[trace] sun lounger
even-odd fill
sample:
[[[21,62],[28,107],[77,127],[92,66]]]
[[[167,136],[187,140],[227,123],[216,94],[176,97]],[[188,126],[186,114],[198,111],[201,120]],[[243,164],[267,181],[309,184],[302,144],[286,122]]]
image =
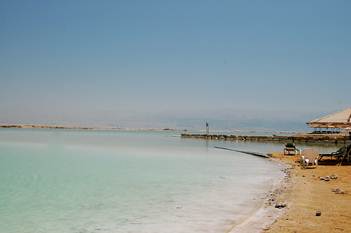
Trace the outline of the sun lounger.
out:
[[[296,146],[292,143],[287,143],[285,146],[284,151],[284,155],[295,155],[300,154],[300,150],[296,148]]]
[[[311,148],[307,148],[303,150],[302,149],[301,156],[301,163],[304,168],[310,167],[314,167],[318,166],[318,162],[319,152],[316,150]]]
[[[340,160],[344,155],[346,151],[347,148],[344,146],[342,147],[336,151],[328,154],[320,154],[319,159],[320,162],[324,157],[330,156],[330,159],[335,158],[336,160]]]
[[[342,162],[345,160],[349,161],[351,158],[351,144],[344,146],[339,149],[335,152],[333,152],[329,154],[320,154],[319,159],[319,161],[323,159],[322,158],[329,156],[330,156],[330,159],[334,158],[341,163]]]

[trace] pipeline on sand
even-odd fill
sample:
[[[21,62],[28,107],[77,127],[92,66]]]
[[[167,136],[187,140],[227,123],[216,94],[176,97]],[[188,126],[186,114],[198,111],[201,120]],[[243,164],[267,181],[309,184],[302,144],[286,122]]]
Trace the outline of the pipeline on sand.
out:
[[[243,153],[259,157],[263,158],[267,158],[271,157],[266,154],[261,153],[257,152],[244,151],[235,149],[228,148],[215,146],[214,148],[219,149],[227,150],[229,151],[233,151],[241,153]]]

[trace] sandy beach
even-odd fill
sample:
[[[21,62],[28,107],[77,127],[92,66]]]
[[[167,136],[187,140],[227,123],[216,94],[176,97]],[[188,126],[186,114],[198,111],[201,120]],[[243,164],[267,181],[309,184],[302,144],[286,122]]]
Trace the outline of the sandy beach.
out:
[[[303,169],[298,162],[298,156],[284,156],[282,152],[276,152],[272,154],[272,159],[287,166],[283,170],[286,176],[271,187],[274,187],[267,195],[262,206],[257,208],[257,211],[243,222],[233,227],[229,232],[231,233],[254,232],[261,232],[278,233],[287,232],[291,233],[332,232],[351,232],[351,210],[350,206],[351,200],[351,165],[346,165],[340,166],[333,164],[323,162],[316,168]],[[334,176],[338,178],[325,181],[319,177]],[[276,204],[281,204],[286,207],[281,208],[276,208]],[[320,211],[321,215],[316,217],[316,211]],[[335,192],[336,188],[339,191]]]
[[[281,152],[273,153],[273,158],[292,166],[289,172],[288,184],[283,192],[276,196],[276,202],[281,203],[286,203],[287,205],[282,213],[271,226],[264,227],[263,232],[275,233],[284,232],[351,232],[351,210],[350,206],[351,200],[351,165],[346,165],[340,166],[321,163],[316,169],[302,169],[296,161],[299,157],[289,156],[284,156]],[[336,178],[328,181],[322,180],[319,177],[330,176],[335,174]],[[320,211],[322,216],[316,216],[316,211]],[[341,190],[341,193],[335,192],[335,188]]]

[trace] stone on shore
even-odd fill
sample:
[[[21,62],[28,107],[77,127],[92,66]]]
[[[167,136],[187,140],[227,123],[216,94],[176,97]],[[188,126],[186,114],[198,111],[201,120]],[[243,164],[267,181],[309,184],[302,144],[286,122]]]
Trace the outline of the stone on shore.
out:
[[[321,216],[321,211],[319,210],[316,211],[316,216]]]
[[[287,205],[284,203],[276,203],[275,208],[282,209],[280,208],[285,208]]]

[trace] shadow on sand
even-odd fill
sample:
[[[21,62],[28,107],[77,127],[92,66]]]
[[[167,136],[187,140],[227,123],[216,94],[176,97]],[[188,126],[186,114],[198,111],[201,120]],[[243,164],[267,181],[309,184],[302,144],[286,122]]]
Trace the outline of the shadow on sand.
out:
[[[329,159],[325,158],[325,159],[318,161],[319,166],[320,165],[327,166],[339,166],[337,165],[346,166],[351,166],[351,160],[350,162],[344,161],[340,164],[340,160],[333,159]]]

